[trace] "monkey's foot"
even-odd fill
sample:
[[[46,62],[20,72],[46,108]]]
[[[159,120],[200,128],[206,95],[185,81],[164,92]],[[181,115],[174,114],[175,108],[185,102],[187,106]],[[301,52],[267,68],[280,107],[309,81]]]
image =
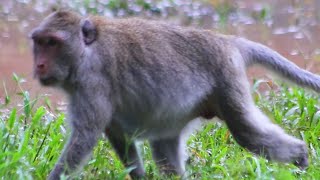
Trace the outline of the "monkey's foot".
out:
[[[278,134],[278,136],[276,135],[266,141],[269,141],[267,146],[264,147],[265,152],[267,156],[269,159],[278,161],[282,162],[286,162],[295,164],[298,168],[305,169],[308,165],[308,152],[306,144],[302,141],[286,134],[282,135]]]
[[[64,173],[63,166],[61,164],[57,164],[53,170],[51,172],[47,178],[47,180],[60,180],[60,176]]]

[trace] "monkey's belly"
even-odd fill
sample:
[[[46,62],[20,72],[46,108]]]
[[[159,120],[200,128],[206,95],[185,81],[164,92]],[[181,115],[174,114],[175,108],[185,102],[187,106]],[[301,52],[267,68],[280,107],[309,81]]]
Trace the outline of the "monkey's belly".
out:
[[[118,117],[116,121],[117,126],[121,127],[122,131],[132,137],[136,139],[153,139],[166,138],[175,137],[180,135],[182,131],[190,131],[197,128],[201,124],[199,119],[173,119],[175,118],[169,119],[158,119],[152,118],[148,119],[140,118],[141,119],[135,118],[130,118]]]
[[[199,112],[199,106],[201,106],[203,99],[208,96],[210,88],[205,86],[196,86],[192,85],[196,81],[190,77],[180,80],[179,89],[179,93],[176,92],[177,90],[173,88],[162,88],[160,92],[160,85],[154,87],[152,92],[147,88],[137,91],[133,93],[130,91],[125,91],[119,101],[120,102],[115,111],[113,121],[117,123],[125,133],[135,137],[152,139],[155,138],[164,138],[178,136],[185,127],[193,120],[201,116],[201,112]],[[148,86],[142,83],[141,87],[148,87]],[[153,96],[156,91],[157,96]],[[202,80],[199,78],[198,82]]]

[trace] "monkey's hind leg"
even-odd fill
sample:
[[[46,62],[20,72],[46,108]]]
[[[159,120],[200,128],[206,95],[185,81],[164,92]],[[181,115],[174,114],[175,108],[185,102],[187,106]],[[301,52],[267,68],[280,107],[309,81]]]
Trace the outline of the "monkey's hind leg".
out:
[[[123,163],[127,168],[132,167],[134,168],[130,173],[131,178],[136,179],[142,178],[145,174],[145,171],[140,157],[135,142],[128,137],[126,137],[124,133],[119,129],[111,127],[106,130],[106,134],[109,140],[119,157]]]
[[[173,137],[171,138],[162,139],[154,140],[150,141],[152,152],[153,158],[159,168],[160,172],[169,175],[179,175],[183,176],[185,172],[185,160],[186,162],[185,143],[182,137]]]
[[[302,169],[308,166],[308,161],[307,148],[304,142],[287,134],[278,126],[270,121],[254,104],[249,90],[239,84],[236,87],[234,82],[229,91],[222,92],[219,96],[219,104],[220,118],[224,120],[236,141],[242,146],[256,154],[264,156],[269,159],[284,162],[293,163]]]

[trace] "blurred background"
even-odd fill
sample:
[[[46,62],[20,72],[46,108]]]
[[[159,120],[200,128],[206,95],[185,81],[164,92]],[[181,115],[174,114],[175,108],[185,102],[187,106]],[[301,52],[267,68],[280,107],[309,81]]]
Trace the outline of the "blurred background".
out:
[[[19,92],[20,85],[31,93],[31,96],[36,96],[42,93],[47,93],[54,103],[60,103],[61,95],[49,89],[40,87],[37,82],[32,78],[32,65],[31,42],[28,38],[28,34],[32,28],[36,26],[40,21],[54,9],[59,8],[67,8],[78,12],[84,15],[89,14],[97,14],[112,18],[141,17],[147,19],[153,19],[165,21],[174,24],[185,26],[190,26],[207,29],[212,29],[218,32],[245,37],[252,40],[257,41],[269,46],[296,63],[301,67],[314,72],[320,72],[319,64],[320,60],[320,0],[314,0],[196,0],[74,0],[70,1],[56,0],[0,0],[0,104],[4,101],[7,94],[13,95],[15,93]],[[254,75],[254,78],[263,78],[268,79],[262,69],[253,68],[249,72],[250,75]]]
[[[138,17],[168,22],[173,24],[213,30],[221,33],[239,36],[267,45],[280,53],[303,68],[320,75],[320,0],[68,0],[0,0],[0,157],[0,179],[45,179],[59,156],[65,142],[65,137],[69,133],[64,123],[66,105],[62,94],[51,88],[42,87],[33,79],[32,68],[32,42],[27,38],[31,30],[39,24],[41,20],[55,9],[64,8],[78,12],[83,15],[96,14],[111,18],[119,18]],[[252,87],[253,97],[258,107],[266,113],[272,121],[284,127],[285,131],[305,141],[309,148],[310,166],[305,172],[289,164],[271,163],[263,158],[254,156],[237,145],[226,127],[220,123],[209,123],[200,131],[189,138],[188,145],[188,150],[190,157],[187,169],[191,179],[267,179],[292,180],[299,179],[312,180],[320,179],[320,112],[319,95],[312,95],[303,89],[283,87],[280,81],[275,83],[268,72],[261,68],[250,68],[248,74]],[[84,168],[83,172],[79,173],[79,179],[125,179],[127,174],[132,168],[125,169],[107,141],[99,141],[92,158]],[[147,173],[146,179],[164,179],[156,170],[155,164],[152,160],[149,145],[145,141],[141,146]]]

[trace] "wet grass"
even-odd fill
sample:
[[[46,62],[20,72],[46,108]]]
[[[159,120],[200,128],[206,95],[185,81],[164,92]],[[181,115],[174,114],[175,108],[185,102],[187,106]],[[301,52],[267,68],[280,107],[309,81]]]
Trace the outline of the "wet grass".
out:
[[[320,179],[320,126],[319,95],[297,88],[288,88],[284,86],[261,93],[257,89],[265,81],[257,81],[253,87],[253,92],[257,105],[275,122],[279,124],[289,133],[304,140],[308,144],[310,163],[309,169],[302,171],[290,164],[270,162],[262,158],[254,156],[236,144],[226,127],[220,123],[210,123],[204,126],[202,130],[191,136],[188,142],[188,151],[190,155],[190,160],[187,169],[190,179],[315,179]],[[53,111],[47,105],[39,106],[34,105],[39,99],[31,99],[26,91],[20,87],[21,78],[17,77],[15,79],[19,87],[18,94],[20,98],[16,104],[11,102],[8,93],[7,98],[1,99],[0,114],[0,178],[5,179],[44,179],[56,161],[63,147],[68,132],[65,127],[65,114]],[[105,138],[101,138],[95,149],[92,157],[81,173],[76,173],[78,179],[124,179],[130,170],[124,168]],[[177,177],[164,177],[159,174],[155,165],[152,160],[149,145],[145,142],[140,144],[148,179],[180,179]]]

